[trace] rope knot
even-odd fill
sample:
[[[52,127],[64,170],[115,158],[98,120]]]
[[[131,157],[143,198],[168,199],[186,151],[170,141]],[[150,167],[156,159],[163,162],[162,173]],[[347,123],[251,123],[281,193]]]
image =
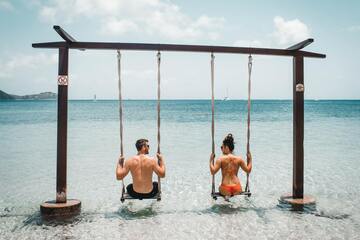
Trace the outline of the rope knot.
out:
[[[159,64],[161,59],[161,55],[160,51],[158,51],[157,56],[157,57]]]
[[[248,58],[248,65],[251,66],[252,66],[253,58],[251,54],[250,54]]]

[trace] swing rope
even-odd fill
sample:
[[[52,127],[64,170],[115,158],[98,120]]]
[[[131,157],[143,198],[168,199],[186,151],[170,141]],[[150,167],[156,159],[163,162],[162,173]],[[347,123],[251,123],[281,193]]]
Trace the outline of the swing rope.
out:
[[[250,152],[250,120],[251,102],[251,82],[252,64],[252,59],[251,53],[248,58],[248,94],[247,111],[248,111],[247,118],[247,157]],[[249,181],[249,174],[247,174],[245,192],[250,192]],[[248,160],[247,158],[247,162],[248,164]]]
[[[248,58],[248,91],[247,112],[247,157],[250,152],[250,126],[251,98],[251,81],[252,67],[252,63],[253,57],[252,59],[251,53]],[[211,136],[212,134],[212,154],[215,154],[215,144],[214,139],[215,125],[215,121],[214,117],[215,113],[214,89],[214,63],[215,57],[213,53],[211,53],[211,89],[212,95],[211,99],[212,111]],[[245,191],[240,195],[245,195],[249,196],[251,195],[250,191],[249,182],[249,174],[247,174]],[[215,177],[216,176],[212,175],[212,196],[216,199],[219,195],[220,197],[219,193],[215,193]],[[212,162],[213,166],[215,160],[212,161]],[[248,162],[249,158],[248,160],[247,158],[247,164]]]
[[[212,96],[211,100],[212,110],[212,121],[211,126],[212,144],[212,154],[215,155],[215,143],[214,139],[215,125],[214,116],[215,112],[214,99],[214,63],[215,57],[213,53],[211,53],[211,88]],[[212,178],[212,194],[216,193],[215,192],[215,176],[213,173]],[[212,164],[214,165],[214,161],[215,161],[213,158]]]
[[[117,50],[117,58],[118,76],[118,90],[119,96],[118,94],[119,104],[119,110],[120,128],[120,151],[121,159],[124,155],[123,142],[123,106],[121,82],[121,54],[120,50]],[[125,192],[125,184],[123,178],[122,181],[122,199]],[[123,167],[124,163],[122,159],[121,163],[121,167]]]
[[[118,94],[119,102],[119,108],[120,130],[120,147],[121,157],[125,156],[124,155],[123,144],[123,104],[121,86],[121,54],[120,50],[117,50],[117,55],[118,77],[118,88],[119,96]],[[161,121],[160,114],[160,70],[161,54],[159,51],[157,54],[157,153],[161,154],[160,153],[160,119]],[[161,181],[159,175],[158,177],[158,188],[159,192],[157,198],[159,200],[161,200]],[[123,179],[122,181],[122,192],[121,197],[122,201],[124,200],[125,190],[125,184]],[[120,163],[123,168],[123,166],[124,162],[122,160]],[[158,163],[159,165],[159,160]]]
[[[160,114],[160,79],[160,71],[161,55],[160,51],[158,51],[157,56],[157,153],[160,154],[160,119],[161,121]],[[161,195],[161,183],[159,175],[158,177],[158,182],[159,198],[157,199],[160,199]],[[158,165],[159,163],[159,158],[158,160]]]

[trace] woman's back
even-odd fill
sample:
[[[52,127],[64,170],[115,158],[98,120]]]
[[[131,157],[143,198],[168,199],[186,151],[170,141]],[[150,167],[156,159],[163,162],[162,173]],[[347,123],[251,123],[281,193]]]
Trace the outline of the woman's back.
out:
[[[240,166],[239,161],[239,157],[236,156],[232,154],[228,154],[221,157],[220,156],[221,164],[222,180],[222,184],[229,185],[236,184],[240,184],[240,181],[237,175],[238,175],[239,168]]]

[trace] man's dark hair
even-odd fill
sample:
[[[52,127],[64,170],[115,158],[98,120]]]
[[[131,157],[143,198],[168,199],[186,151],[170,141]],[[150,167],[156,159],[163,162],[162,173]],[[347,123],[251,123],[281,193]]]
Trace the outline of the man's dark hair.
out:
[[[232,134],[230,132],[225,138],[223,141],[223,145],[226,146],[228,146],[230,151],[233,151],[234,147],[234,139]]]
[[[137,140],[135,145],[137,150],[140,151],[143,146],[145,146],[148,141],[147,139],[140,139],[138,140]]]

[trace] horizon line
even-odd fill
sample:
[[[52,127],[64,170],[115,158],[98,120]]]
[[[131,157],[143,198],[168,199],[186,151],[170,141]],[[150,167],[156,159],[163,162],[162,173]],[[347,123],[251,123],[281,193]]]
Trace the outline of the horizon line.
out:
[[[315,99],[313,98],[307,98],[309,99],[304,99],[304,101],[327,101],[331,100],[332,101],[336,100],[341,101],[359,101],[360,99],[360,98],[332,98],[334,99],[328,98]],[[87,98],[70,98],[67,100],[84,101],[117,101],[120,99],[112,98],[97,99]],[[207,101],[211,101],[211,99],[205,98],[183,98],[179,99],[173,98],[175,99],[161,99],[161,101],[165,100],[166,101],[181,101],[196,100]],[[266,98],[257,98],[255,99],[251,99],[251,101],[277,101],[286,100],[291,101],[294,99],[286,98],[278,98],[274,99]],[[145,99],[138,98],[140,99],[132,98],[127,98],[122,100],[127,101],[157,101],[157,99],[152,99],[144,98]],[[219,98],[219,99],[215,98],[216,101],[239,101],[239,100],[243,101],[247,101],[247,99],[230,99],[224,100]],[[10,99],[13,100],[58,100],[56,99]]]

